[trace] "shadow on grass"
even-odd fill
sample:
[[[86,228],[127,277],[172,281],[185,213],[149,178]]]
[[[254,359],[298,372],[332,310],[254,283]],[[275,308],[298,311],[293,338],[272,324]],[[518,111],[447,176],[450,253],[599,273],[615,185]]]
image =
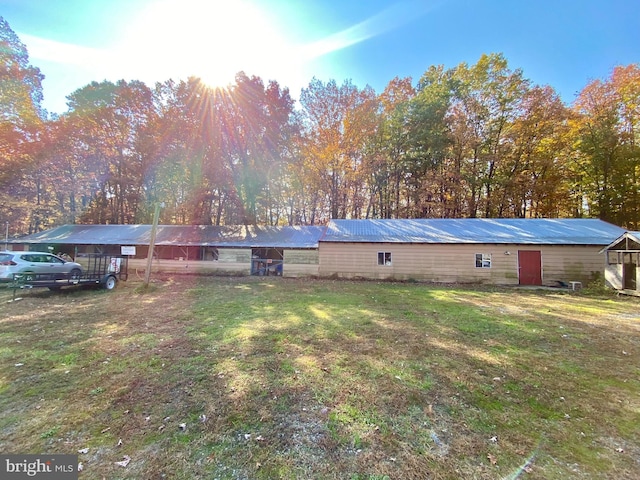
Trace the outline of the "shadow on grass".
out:
[[[182,278],[156,285],[156,290],[139,296],[134,285],[105,296],[88,293],[34,297],[10,313],[0,327],[5,346],[2,351],[3,389],[0,444],[4,453],[19,447],[19,453],[90,448],[82,457],[88,478],[155,478],[163,475],[175,478],[384,478],[494,478],[518,471],[536,451],[535,470],[541,478],[559,478],[574,475],[577,467],[586,475],[625,475],[633,469],[633,456],[617,454],[615,447],[632,451],[638,435],[627,426],[637,424],[637,369],[615,356],[614,348],[638,349],[637,320],[625,317],[633,308],[615,301],[603,304],[577,297],[503,291],[442,288],[421,285],[354,282]],[[126,470],[114,463],[126,454],[132,459]]]

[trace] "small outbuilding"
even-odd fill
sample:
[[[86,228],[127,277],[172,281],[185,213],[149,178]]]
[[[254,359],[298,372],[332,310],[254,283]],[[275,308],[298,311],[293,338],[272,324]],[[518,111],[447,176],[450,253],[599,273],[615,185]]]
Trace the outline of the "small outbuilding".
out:
[[[605,264],[605,285],[626,294],[640,296],[640,232],[634,231],[627,231],[613,241],[602,250],[605,254],[606,259]]]
[[[574,282],[585,283],[602,276],[603,269],[602,248],[624,233],[624,229],[597,219],[467,219],[454,219],[332,220],[319,242],[320,262],[320,275],[335,277],[425,281],[449,283],[475,283],[525,285],[567,286]]]

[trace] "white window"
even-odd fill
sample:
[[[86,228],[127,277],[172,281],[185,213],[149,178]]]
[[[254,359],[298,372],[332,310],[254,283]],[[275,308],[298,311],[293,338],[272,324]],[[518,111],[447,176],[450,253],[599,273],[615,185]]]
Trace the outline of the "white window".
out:
[[[391,266],[391,252],[378,252],[377,256],[378,260],[378,265],[385,266]]]
[[[477,253],[476,255],[475,253],[475,264],[476,268],[491,268],[491,254],[481,254]]]

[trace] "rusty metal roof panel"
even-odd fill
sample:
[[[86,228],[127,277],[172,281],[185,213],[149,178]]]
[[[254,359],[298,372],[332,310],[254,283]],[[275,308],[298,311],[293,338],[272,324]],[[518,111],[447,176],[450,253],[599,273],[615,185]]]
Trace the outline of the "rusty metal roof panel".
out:
[[[475,244],[481,243],[504,244],[569,245],[606,245],[626,231],[621,228],[597,219],[488,219],[467,218],[463,219],[400,219],[378,220],[332,220],[328,226],[325,235],[321,238],[321,242],[390,243]]]

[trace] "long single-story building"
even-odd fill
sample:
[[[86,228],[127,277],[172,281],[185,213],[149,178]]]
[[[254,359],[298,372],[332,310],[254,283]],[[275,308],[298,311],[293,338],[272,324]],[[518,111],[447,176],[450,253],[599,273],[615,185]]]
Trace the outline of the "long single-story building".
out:
[[[525,285],[564,285],[573,282],[585,283],[603,275],[605,260],[602,250],[625,233],[624,229],[597,219],[465,219],[332,220],[327,226],[260,227],[256,226],[190,226],[158,225],[152,267],[154,271],[221,274],[307,276],[425,281],[447,283],[475,283]],[[128,254],[130,268],[144,270],[151,238],[151,225],[67,225],[13,240],[14,247],[67,253],[79,260],[88,253]]]
[[[321,276],[430,281],[428,282],[539,285],[555,286],[568,284],[573,281],[586,282],[602,276],[604,261],[601,251],[603,247],[624,233],[624,229],[597,219],[465,219],[338,220],[331,221],[319,244]]]
[[[602,250],[606,257],[605,266],[605,285],[626,294],[635,295],[640,296],[640,232],[634,231],[627,231],[608,245]]]

